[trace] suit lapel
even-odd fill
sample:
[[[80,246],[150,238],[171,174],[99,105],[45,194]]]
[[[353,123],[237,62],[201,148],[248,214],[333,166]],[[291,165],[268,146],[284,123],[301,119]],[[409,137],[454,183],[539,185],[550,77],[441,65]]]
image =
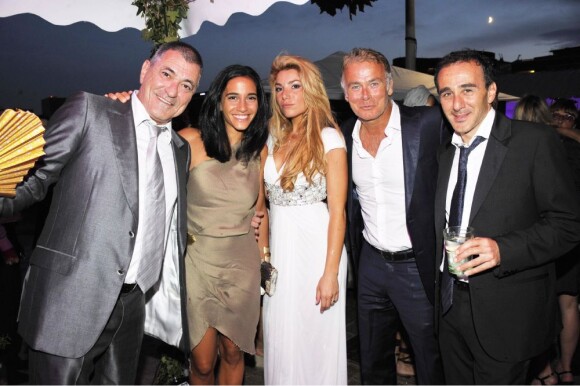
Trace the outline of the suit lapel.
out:
[[[175,131],[171,130],[172,140],[172,146],[174,158],[177,188],[177,203],[176,207],[177,225],[177,253],[179,257],[179,273],[182,328],[182,337],[179,347],[185,352],[189,352],[189,342],[187,338],[189,336],[186,311],[187,307],[187,297],[185,281],[185,259],[187,224],[187,206],[186,187],[189,174],[189,167],[190,159],[189,144],[180,137]]]
[[[436,225],[438,235],[446,225],[446,207],[447,189],[448,187],[451,169],[455,153],[455,147],[449,142],[444,146],[446,146],[439,158],[439,168],[436,193],[435,196],[435,212],[434,216]]]
[[[511,126],[510,121],[498,112],[496,112],[496,118],[494,122],[481,167],[473,198],[469,222],[470,224],[482,205],[493,184],[502,165],[504,159],[507,152],[507,148],[504,142],[511,134]]]
[[[109,112],[110,124],[110,130],[114,149],[118,163],[119,172],[127,201],[135,219],[138,219],[138,165],[136,136],[131,107],[131,103],[119,104],[118,103],[118,110]]]
[[[347,207],[347,214],[350,221],[352,221],[353,211],[353,197],[356,193],[354,190],[354,185],[352,175],[353,144],[352,133],[357,120],[353,118],[345,123],[343,127],[343,134],[345,141],[347,149],[348,177],[348,184]]]
[[[409,116],[403,108],[400,108],[401,120],[401,135],[402,141],[403,159],[405,186],[405,200],[407,212],[408,213],[410,203],[413,196],[414,183],[416,174],[420,144],[420,126],[417,120],[419,115]]]
[[[182,201],[186,199],[186,188],[189,165],[188,153],[189,154],[187,146],[189,146],[183,139],[172,130],[171,132],[172,136],[172,143],[174,155],[177,186],[177,196],[178,204],[177,202],[178,212],[177,210],[179,231],[185,224],[186,219],[181,217],[186,215],[183,210],[179,210],[182,206]],[[181,231],[179,234],[178,241],[180,253],[185,252],[185,238],[181,236]]]
[[[436,244],[438,248],[443,248],[440,244],[443,239],[442,233],[443,229],[447,226],[447,222],[445,214],[445,205],[447,198],[447,185],[449,185],[449,176],[451,172],[451,168],[455,154],[455,146],[452,145],[451,142],[447,142],[442,149],[438,158],[439,160],[439,170],[437,174],[437,188],[435,192],[435,213],[434,217],[435,221],[435,227],[438,239]],[[436,262],[438,268],[441,264],[442,253],[436,253],[435,256],[437,257]],[[439,274],[439,269],[436,270]]]

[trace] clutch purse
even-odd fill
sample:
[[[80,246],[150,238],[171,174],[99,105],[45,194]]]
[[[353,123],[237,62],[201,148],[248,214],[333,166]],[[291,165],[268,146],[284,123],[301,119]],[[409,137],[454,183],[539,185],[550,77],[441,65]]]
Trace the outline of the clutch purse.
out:
[[[264,247],[265,261],[262,261],[261,266],[261,287],[264,293],[268,295],[268,296],[272,296],[275,292],[276,287],[276,283],[278,272],[274,266],[268,261],[270,256],[269,249],[268,247]]]

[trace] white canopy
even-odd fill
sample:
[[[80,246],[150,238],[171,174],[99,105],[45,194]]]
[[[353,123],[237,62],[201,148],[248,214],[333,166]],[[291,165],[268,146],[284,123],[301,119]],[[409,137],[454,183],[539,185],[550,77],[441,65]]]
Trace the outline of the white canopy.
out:
[[[431,75],[395,66],[391,66],[391,70],[394,83],[394,93],[392,97],[395,100],[403,100],[407,92],[411,89],[420,85],[424,85],[434,96],[438,98],[434,82],[434,77]],[[342,60],[345,53],[340,51],[332,54],[323,59],[315,62],[321,72],[326,88],[328,95],[331,100],[341,100],[345,98],[340,84],[342,71]],[[520,98],[510,95],[500,93],[499,99],[503,101],[508,100],[515,100]],[[267,79],[263,79],[262,84],[267,92],[271,91]]]
[[[5,17],[25,13],[35,14],[56,25],[68,25],[78,22],[84,21],[92,23],[104,30],[112,32],[127,28],[135,28],[141,30],[145,28],[145,21],[141,16],[137,16],[137,7],[132,5],[130,0],[0,0],[0,17]],[[296,4],[304,4],[309,0],[195,0],[189,3],[188,18],[182,21],[179,36],[183,38],[197,33],[204,21],[208,21],[220,25],[224,25],[233,13],[241,12],[255,16],[265,12],[270,6],[279,1],[284,1]]]

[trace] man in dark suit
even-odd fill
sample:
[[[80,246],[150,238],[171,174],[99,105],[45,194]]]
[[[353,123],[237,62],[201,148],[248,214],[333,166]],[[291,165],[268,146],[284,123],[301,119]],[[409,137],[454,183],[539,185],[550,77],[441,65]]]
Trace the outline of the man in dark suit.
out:
[[[164,254],[171,248],[182,257],[186,242],[186,179],[190,156],[188,144],[171,130],[171,120],[185,109],[198,86],[202,68],[202,58],[194,48],[182,42],[163,44],[150,60],[145,61],[141,69],[139,90],[127,105],[104,97],[83,93],[73,95],[52,117],[45,131],[46,147],[42,165],[18,188],[14,199],[0,199],[0,212],[5,216],[43,199],[49,186],[56,182],[51,206],[41,235],[31,258],[21,302],[19,331],[30,347],[30,383],[35,384],[130,384],[134,382],[138,356],[144,329],[145,307],[145,292],[159,280]],[[155,220],[148,214],[159,208],[160,226],[152,227]],[[160,193],[156,198],[148,194],[156,183]]]
[[[422,108],[408,108],[392,102],[393,84],[390,66],[387,59],[380,53],[371,49],[355,48],[344,57],[342,83],[346,99],[357,117],[343,125],[349,157],[349,184],[347,208],[349,224],[348,237],[351,258],[358,273],[358,316],[362,383],[367,384],[396,384],[395,336],[401,320],[409,336],[415,359],[417,378],[420,384],[443,384],[439,353],[434,333],[435,231],[433,225],[433,208],[436,180],[436,150],[448,133],[442,123],[442,118],[438,109]]]
[[[450,384],[524,384],[530,359],[544,351],[555,338],[557,309],[553,260],[569,250],[580,241],[580,215],[563,149],[553,129],[537,124],[510,120],[492,107],[498,91],[493,78],[491,62],[478,51],[465,50],[452,53],[443,58],[436,70],[435,79],[443,111],[455,131],[452,140],[441,148],[435,208],[437,239],[438,286],[442,300],[435,306],[439,316],[439,338],[446,380]],[[443,231],[447,223],[473,227],[476,237],[466,242],[457,249],[456,262],[473,256],[471,260],[459,265],[458,269],[465,272],[467,280],[451,276],[443,259]]]

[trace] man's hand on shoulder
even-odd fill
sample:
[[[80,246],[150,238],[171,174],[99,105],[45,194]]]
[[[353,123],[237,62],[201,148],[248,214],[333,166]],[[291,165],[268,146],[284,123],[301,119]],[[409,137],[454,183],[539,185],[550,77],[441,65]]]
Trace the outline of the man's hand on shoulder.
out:
[[[104,96],[113,100],[117,100],[123,103],[124,103],[128,102],[131,98],[131,93],[132,95],[133,91],[125,91],[121,92],[107,93]]]

